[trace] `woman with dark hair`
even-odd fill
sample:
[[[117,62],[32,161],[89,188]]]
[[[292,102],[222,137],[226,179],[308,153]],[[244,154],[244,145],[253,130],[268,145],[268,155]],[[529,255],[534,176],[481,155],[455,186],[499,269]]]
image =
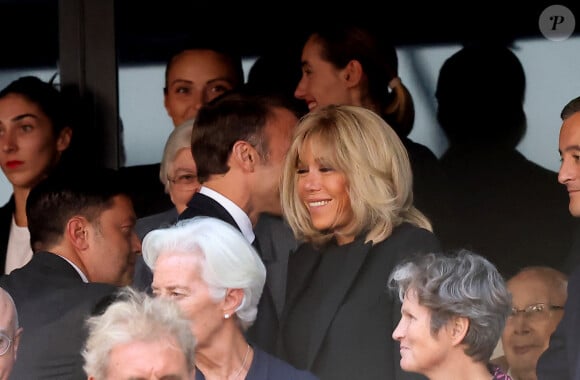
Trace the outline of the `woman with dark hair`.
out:
[[[57,167],[65,150],[69,148],[72,136],[72,129],[65,117],[66,111],[61,93],[51,84],[32,76],[26,76],[16,80],[0,91],[0,167],[12,186],[13,193],[9,201],[0,210],[0,256],[1,274],[7,274],[27,263],[32,256],[25,208],[26,200],[31,189]]]
[[[431,219],[436,233],[439,221],[447,219],[450,213],[446,204],[440,198],[446,194],[445,180],[437,158],[429,148],[412,140],[408,137],[413,127],[415,116],[414,103],[411,95],[398,73],[398,61],[396,49],[387,39],[370,28],[354,25],[339,24],[321,28],[310,34],[302,50],[302,76],[295,90],[295,97],[303,100],[311,111],[330,104],[362,106],[373,111],[382,117],[397,134],[408,152],[413,173],[415,205]]]

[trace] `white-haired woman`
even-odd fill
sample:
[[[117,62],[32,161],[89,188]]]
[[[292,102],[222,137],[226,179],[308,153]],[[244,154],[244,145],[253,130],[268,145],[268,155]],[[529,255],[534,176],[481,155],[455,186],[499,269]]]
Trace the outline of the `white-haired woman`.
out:
[[[227,223],[215,218],[203,217],[182,220],[170,228],[154,230],[145,236],[142,249],[145,261],[153,271],[152,291],[155,295],[174,299],[191,322],[192,331],[198,342],[196,352],[196,379],[289,379],[317,379],[307,371],[301,371],[253,346],[245,339],[244,332],[255,322],[258,302],[262,293],[266,276],[266,269],[256,251],[240,232]]]

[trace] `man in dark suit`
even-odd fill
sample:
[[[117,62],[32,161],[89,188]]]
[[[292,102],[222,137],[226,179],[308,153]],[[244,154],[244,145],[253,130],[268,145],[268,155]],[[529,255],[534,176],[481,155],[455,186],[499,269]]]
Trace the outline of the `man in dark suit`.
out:
[[[267,269],[266,285],[258,309],[257,320],[248,333],[249,339],[266,351],[274,351],[274,339],[284,302],[288,253],[279,255],[273,250],[260,250],[253,230],[261,213],[281,214],[279,187],[283,160],[291,143],[293,131],[298,119],[292,104],[285,97],[252,95],[243,90],[228,94],[201,108],[195,121],[192,137],[192,154],[197,164],[198,178],[203,188],[193,196],[186,210],[180,215],[179,220],[199,216],[211,216],[225,221],[239,229],[243,234],[258,250]]]
[[[73,176],[53,175],[36,186],[30,193],[27,199],[26,210],[31,239],[31,246],[34,252],[32,260],[23,267],[0,278],[0,285],[12,295],[18,311],[22,328],[26,331],[21,337],[17,360],[12,375],[14,379],[77,379],[86,378],[82,366],[83,362],[81,351],[86,335],[84,323],[86,318],[109,301],[119,286],[131,284],[136,256],[141,251],[141,244],[134,230],[136,218],[131,199],[125,193],[115,172],[107,170],[92,170]]]
[[[540,357],[537,367],[537,375],[539,380],[567,379],[580,380],[580,268],[577,264],[569,278],[568,285],[568,296],[565,306],[564,315],[556,330],[551,337],[549,347]],[[566,186],[569,196],[569,211],[575,217],[580,217],[580,96],[567,103],[561,113],[563,123],[560,131],[559,142],[559,150],[561,157],[561,165],[558,177],[559,182]],[[571,254],[578,256],[577,251]]]

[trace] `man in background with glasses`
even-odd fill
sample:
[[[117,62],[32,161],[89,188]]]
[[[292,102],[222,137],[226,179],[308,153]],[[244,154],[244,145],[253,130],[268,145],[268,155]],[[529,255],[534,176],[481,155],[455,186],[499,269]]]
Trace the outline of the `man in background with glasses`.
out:
[[[4,289],[0,288],[0,380],[8,380],[17,356],[17,352],[22,329],[19,325],[18,317],[15,305],[12,298]]]
[[[507,282],[508,289],[512,295],[512,312],[508,318],[501,338],[503,349],[509,370],[508,374],[515,380],[536,380],[536,367],[539,356],[548,348],[550,337],[563,316],[565,302],[567,297],[567,278],[565,274],[555,269],[548,267],[528,267],[521,270]]]

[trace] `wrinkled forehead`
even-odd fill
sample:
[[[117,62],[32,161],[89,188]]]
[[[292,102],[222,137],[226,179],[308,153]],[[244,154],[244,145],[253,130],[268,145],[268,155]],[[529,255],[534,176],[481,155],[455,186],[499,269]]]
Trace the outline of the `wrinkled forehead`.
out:
[[[507,282],[507,287],[512,296],[512,301],[514,304],[521,303],[529,304],[541,302],[550,302],[556,292],[555,289],[551,289],[551,282],[546,278],[540,274],[535,272],[526,272],[518,275]]]

